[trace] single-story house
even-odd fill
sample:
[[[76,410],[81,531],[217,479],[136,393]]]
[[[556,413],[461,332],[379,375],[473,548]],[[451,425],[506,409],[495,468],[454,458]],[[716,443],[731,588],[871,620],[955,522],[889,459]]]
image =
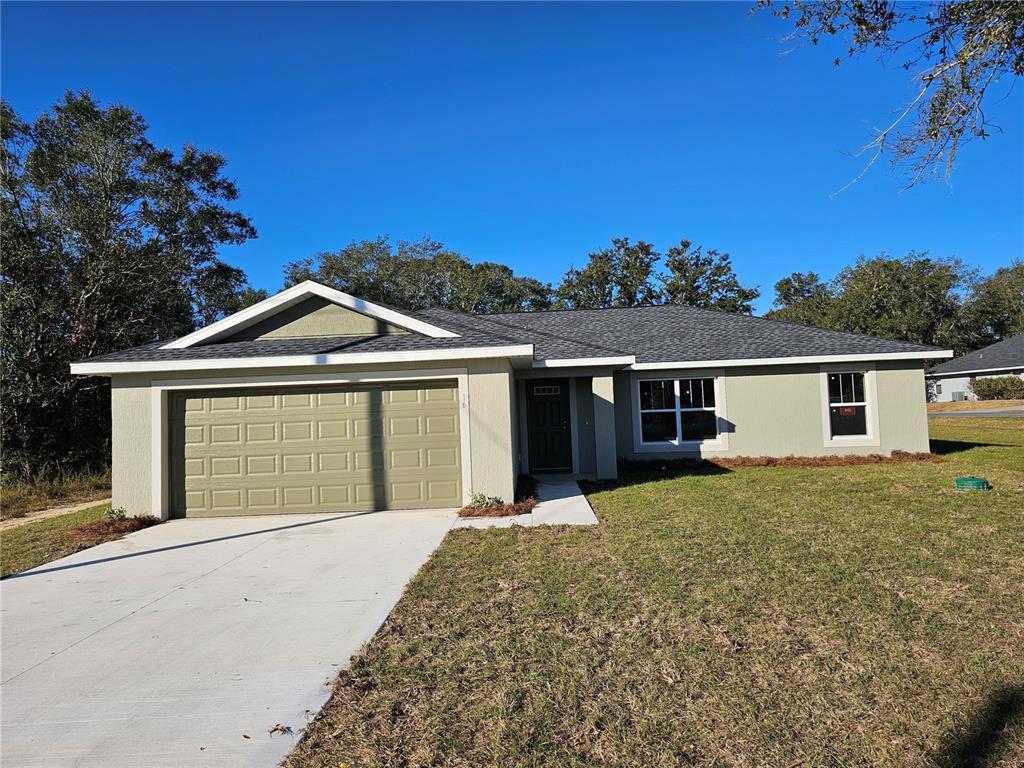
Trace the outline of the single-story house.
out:
[[[1024,378],[1024,333],[955,358],[927,370],[926,379],[932,401],[943,402],[978,399],[969,387],[972,379],[1012,376]]]
[[[72,374],[111,376],[113,504],[135,514],[175,517],[461,506],[477,491],[510,500],[519,474],[552,472],[615,479],[619,459],[850,454],[928,451],[923,360],[952,356],[951,352],[914,344],[678,305],[467,316],[444,308],[405,312],[306,281],[184,337],[96,357],[72,364]]]

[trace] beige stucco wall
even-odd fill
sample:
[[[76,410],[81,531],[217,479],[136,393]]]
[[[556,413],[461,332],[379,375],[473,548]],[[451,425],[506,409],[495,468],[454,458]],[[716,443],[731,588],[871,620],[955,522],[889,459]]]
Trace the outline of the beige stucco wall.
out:
[[[151,457],[152,436],[151,431],[151,416],[152,402],[149,378],[136,376],[114,376],[112,380],[111,394],[112,402],[112,507],[123,508],[129,513],[135,515],[152,514]]]
[[[887,454],[894,450],[921,452],[928,451],[928,433],[923,368],[918,361],[876,363],[878,426],[878,446],[825,446],[819,365],[724,368],[726,419],[729,425],[728,448],[720,450],[700,450],[701,456],[815,456],[835,454]],[[693,455],[676,451],[634,452],[634,424],[630,373],[616,373],[615,390],[617,403],[626,404],[615,409],[619,457],[643,459]]]
[[[510,365],[506,359],[461,361],[432,361],[428,363],[407,363],[388,367],[376,366],[348,366],[338,369],[340,383],[344,383],[344,376],[351,373],[381,373],[403,371],[464,369],[467,374],[468,401],[460,410],[460,428],[465,429],[468,422],[472,461],[471,488],[464,488],[465,493],[481,492],[508,500],[513,499],[516,474],[513,410],[514,382]],[[112,377],[112,463],[113,505],[124,507],[131,515],[153,514],[152,396],[151,383],[157,381],[237,378],[239,386],[244,386],[246,377],[299,376],[313,374],[319,376],[329,372],[324,366],[282,369],[251,369],[195,372],[186,374],[116,375]]]

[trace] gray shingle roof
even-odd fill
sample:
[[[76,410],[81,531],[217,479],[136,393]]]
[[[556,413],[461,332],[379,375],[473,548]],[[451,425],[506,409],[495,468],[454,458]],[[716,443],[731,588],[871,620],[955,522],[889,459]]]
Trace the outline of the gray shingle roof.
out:
[[[580,343],[600,347],[607,354],[635,354],[638,363],[685,361],[701,361],[854,354],[873,354],[938,351],[938,348],[772,320],[681,305],[660,305],[632,308],[514,313],[479,317],[537,343],[536,357],[575,357],[573,346]]]
[[[995,369],[1024,368],[1024,333],[953,359],[929,369],[928,374],[949,374],[972,371],[981,371]]]
[[[637,363],[727,360],[853,354],[867,355],[900,352],[929,352],[938,348],[681,305],[661,305],[644,307],[477,315],[467,315],[435,307],[410,314],[414,317],[461,334],[458,338],[432,338],[417,334],[379,336],[278,339],[215,342],[182,349],[160,349],[163,341],[96,357],[83,362],[126,362],[195,360],[448,349],[533,344],[536,359],[566,359],[635,356]]]

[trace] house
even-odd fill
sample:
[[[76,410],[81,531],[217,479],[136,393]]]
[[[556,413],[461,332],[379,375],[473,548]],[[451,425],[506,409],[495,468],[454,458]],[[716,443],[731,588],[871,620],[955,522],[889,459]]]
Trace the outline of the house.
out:
[[[461,506],[475,491],[511,500],[518,474],[555,472],[614,479],[619,459],[850,454],[928,451],[923,360],[952,356],[949,350],[677,305],[470,316],[442,309],[405,312],[306,281],[189,335],[74,363],[72,374],[111,376],[113,504],[133,513],[172,517]]]
[[[1011,375],[1024,378],[1024,333],[956,358],[928,369],[926,378],[931,400],[938,402],[943,402],[978,399],[969,387],[972,379],[998,377]]]

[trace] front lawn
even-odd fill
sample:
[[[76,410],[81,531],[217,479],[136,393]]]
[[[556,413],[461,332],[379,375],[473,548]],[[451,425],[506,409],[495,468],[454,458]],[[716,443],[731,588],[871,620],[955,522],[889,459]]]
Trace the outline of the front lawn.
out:
[[[108,503],[69,514],[43,519],[3,531],[0,535],[0,578],[24,571],[104,542],[118,539],[131,532],[158,522],[155,518],[128,518],[121,520],[108,520],[106,512],[111,508]]]
[[[931,424],[946,462],[818,468],[751,468],[672,476],[631,474],[614,487],[593,487],[589,497],[602,523],[595,529],[454,530],[416,578],[378,635],[340,678],[333,698],[286,766],[900,766],[1021,766],[1024,756],[1024,419],[938,419]],[[963,474],[984,475],[996,488],[990,493],[959,494],[952,481]]]

